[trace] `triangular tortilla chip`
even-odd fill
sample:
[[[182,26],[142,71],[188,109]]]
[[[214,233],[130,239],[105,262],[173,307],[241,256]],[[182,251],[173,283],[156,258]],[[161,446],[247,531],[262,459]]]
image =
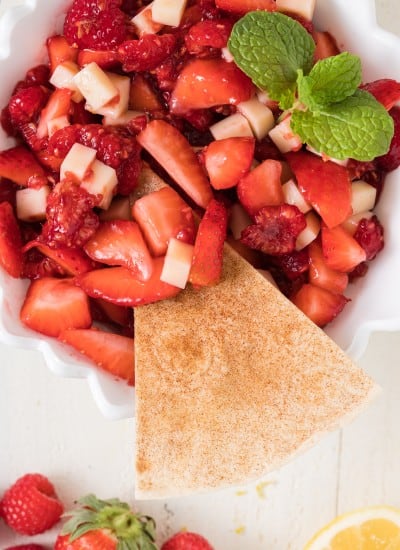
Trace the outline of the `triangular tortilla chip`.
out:
[[[227,245],[225,251],[223,277],[219,285],[199,290],[188,288],[173,299],[135,309],[136,399],[136,495],[138,499],[163,498],[237,485],[258,479],[316,441],[321,435],[338,427],[369,401],[377,391],[377,386],[343,352],[327,335],[307,318],[269,282]]]

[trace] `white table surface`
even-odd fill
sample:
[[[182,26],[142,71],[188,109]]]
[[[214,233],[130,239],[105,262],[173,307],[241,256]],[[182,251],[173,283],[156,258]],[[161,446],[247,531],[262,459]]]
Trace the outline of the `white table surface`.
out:
[[[358,363],[383,386],[383,395],[349,426],[328,436],[318,445],[288,465],[269,475],[260,483],[208,495],[165,501],[141,502],[140,510],[154,516],[159,526],[160,541],[173,532],[183,527],[203,533],[218,550],[299,550],[314,531],[338,514],[364,505],[386,504],[400,507],[400,333],[374,334],[364,356]],[[85,380],[58,378],[49,371],[38,353],[10,348],[0,344],[0,494],[18,477],[28,472],[41,472],[52,480],[67,508],[80,496],[92,492],[103,498],[118,497],[139,508],[133,500],[134,475],[133,464],[134,430],[133,419],[114,421],[105,420],[95,405]],[[399,34],[398,0],[377,0],[377,15],[382,26]],[[26,537],[17,537],[0,521],[0,550],[10,545],[27,541]],[[28,539],[52,548],[57,528],[50,532]],[[0,0],[1,11],[17,0]]]

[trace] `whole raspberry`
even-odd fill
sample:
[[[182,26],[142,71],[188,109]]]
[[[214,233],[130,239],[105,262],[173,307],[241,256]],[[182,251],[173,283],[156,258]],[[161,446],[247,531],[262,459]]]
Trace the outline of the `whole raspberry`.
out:
[[[213,548],[206,539],[202,536],[198,534],[190,532],[179,532],[173,536],[161,546],[161,550],[213,550]]]
[[[24,475],[15,482],[4,494],[0,503],[0,513],[7,525],[19,534],[28,535],[33,535],[41,533],[52,527],[59,519],[63,511],[63,506],[57,496],[53,485],[46,477],[38,473]]]

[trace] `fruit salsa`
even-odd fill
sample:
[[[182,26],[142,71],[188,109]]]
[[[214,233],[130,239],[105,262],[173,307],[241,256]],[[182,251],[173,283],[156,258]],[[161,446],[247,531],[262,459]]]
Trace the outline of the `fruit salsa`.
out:
[[[74,0],[66,13],[62,34],[51,35],[46,42],[48,62],[32,67],[16,85],[0,116],[3,129],[17,144],[0,153],[0,265],[12,277],[31,280],[20,314],[21,322],[31,329],[69,344],[115,376],[134,384],[133,308],[175,296],[189,284],[197,288],[218,284],[222,269],[225,241],[260,271],[321,328],[334,319],[349,301],[345,294],[348,284],[367,274],[369,264],[384,246],[384,230],[374,211],[388,173],[400,165],[400,83],[388,78],[363,84],[359,57],[340,51],[332,35],[313,26],[313,0],[200,0],[194,1]],[[144,178],[156,174],[166,182],[162,189],[144,195],[136,193]]]

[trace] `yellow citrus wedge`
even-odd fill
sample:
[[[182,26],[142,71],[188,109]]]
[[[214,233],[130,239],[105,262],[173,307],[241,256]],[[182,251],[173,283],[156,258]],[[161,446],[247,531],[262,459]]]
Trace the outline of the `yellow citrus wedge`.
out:
[[[389,506],[370,506],[347,513],[339,516],[316,533],[310,541],[305,545],[304,550],[400,550],[400,510]]]

